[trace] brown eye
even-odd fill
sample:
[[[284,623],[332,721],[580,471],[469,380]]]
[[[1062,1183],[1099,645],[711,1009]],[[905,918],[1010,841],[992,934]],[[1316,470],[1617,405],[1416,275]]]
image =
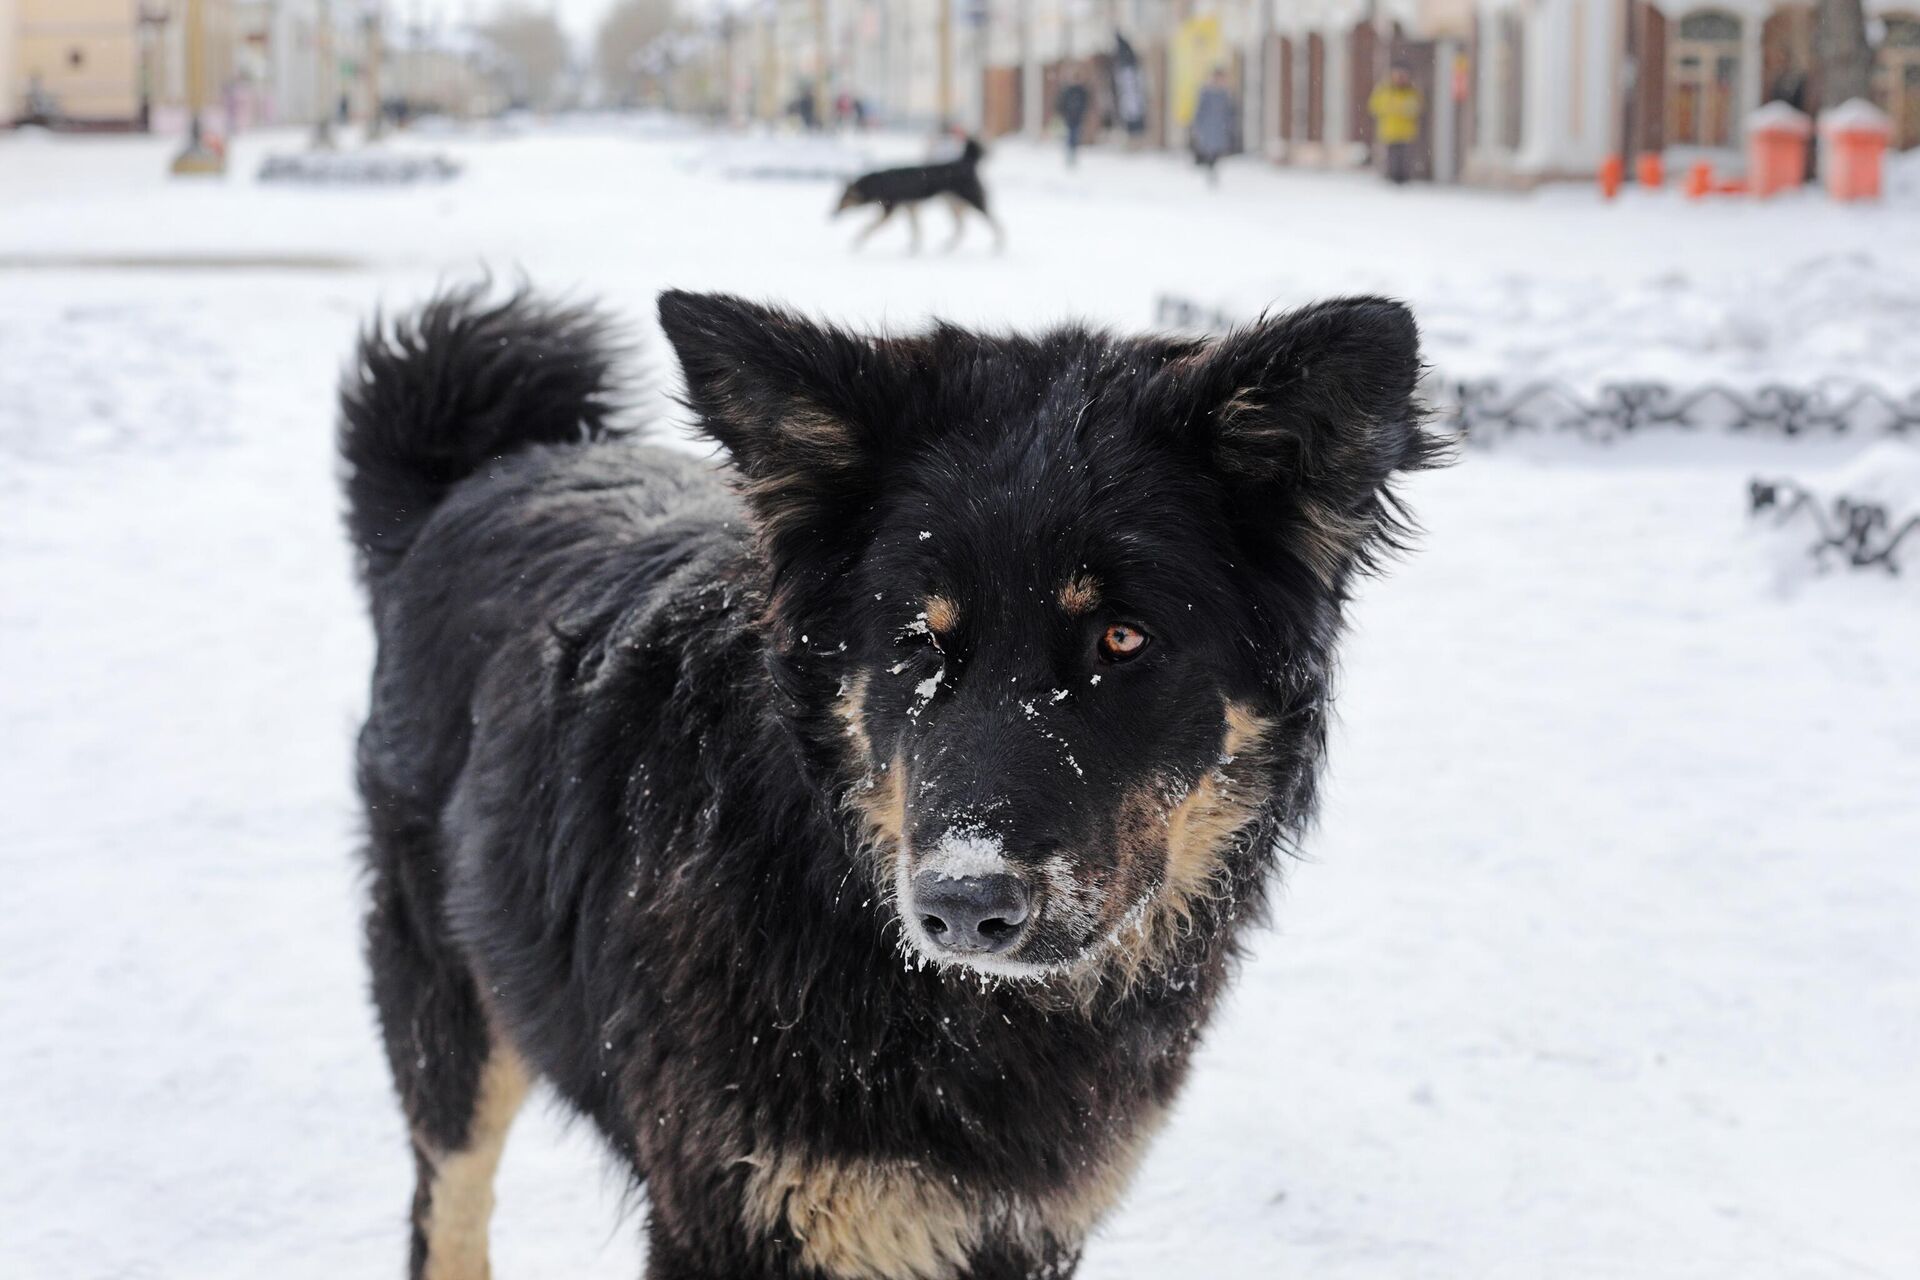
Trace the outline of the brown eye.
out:
[[[1139,655],[1148,645],[1149,637],[1143,630],[1129,624],[1113,624],[1105,629],[1099,641],[1099,655],[1105,661],[1111,663],[1124,663]]]

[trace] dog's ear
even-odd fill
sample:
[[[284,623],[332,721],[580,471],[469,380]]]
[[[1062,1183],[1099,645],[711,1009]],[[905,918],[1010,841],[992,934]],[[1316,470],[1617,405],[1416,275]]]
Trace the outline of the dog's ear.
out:
[[[1242,524],[1285,528],[1302,559],[1324,586],[1335,587],[1355,568],[1371,568],[1382,550],[1397,545],[1408,530],[1404,514],[1388,484],[1395,474],[1443,462],[1447,446],[1422,428],[1422,411],[1414,398],[1422,367],[1416,322],[1405,305],[1384,298],[1361,297],[1329,301],[1263,320],[1172,361],[1165,372],[1180,407],[1174,416],[1188,445],[1198,445],[1231,494]]]
[[[682,365],[688,406],[698,415],[700,429],[728,451],[745,496],[764,531],[776,540],[803,536],[816,541],[852,509],[864,506],[898,409],[899,361],[883,342],[808,321],[794,313],[725,295],[669,291],[660,296],[658,318]]]

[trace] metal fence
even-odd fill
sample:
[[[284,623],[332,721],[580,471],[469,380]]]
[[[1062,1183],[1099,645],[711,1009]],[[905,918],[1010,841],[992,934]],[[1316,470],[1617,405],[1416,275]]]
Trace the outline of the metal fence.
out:
[[[1717,431],[1774,437],[1839,436],[1920,438],[1920,386],[1901,394],[1864,381],[1829,379],[1809,388],[1775,383],[1743,388],[1715,382],[1680,387],[1652,381],[1622,381],[1584,388],[1559,379],[1512,381],[1452,378],[1434,370],[1425,379],[1420,390],[1438,422],[1465,436],[1471,444],[1488,445],[1510,437],[1567,434],[1600,444],[1651,431],[1697,432]],[[1188,333],[1218,334],[1243,323],[1242,319],[1178,295],[1160,295],[1155,302],[1156,326]]]
[[[1890,575],[1900,573],[1902,546],[1920,545],[1920,511],[1900,519],[1884,504],[1839,494],[1824,499],[1790,478],[1755,478],[1750,482],[1749,514],[1776,526],[1806,526],[1814,536],[1808,552],[1823,567],[1837,560],[1846,567],[1883,570]]]
[[[1681,388],[1653,382],[1606,383],[1585,392],[1558,381],[1532,381],[1509,387],[1493,380],[1434,380],[1427,393],[1438,417],[1476,443],[1513,435],[1568,433],[1600,444],[1650,431],[1717,431],[1784,438],[1807,436],[1920,437],[1920,389],[1902,396],[1871,384],[1832,382],[1812,388],[1768,384],[1745,389],[1711,383]]]

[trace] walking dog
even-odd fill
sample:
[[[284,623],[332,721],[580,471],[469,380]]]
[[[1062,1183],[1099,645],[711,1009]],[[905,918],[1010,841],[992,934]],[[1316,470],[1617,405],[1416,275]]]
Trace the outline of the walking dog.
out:
[[[988,207],[986,192],[977,168],[985,153],[978,141],[968,136],[960,156],[950,161],[885,169],[864,174],[846,185],[833,216],[864,205],[879,205],[881,213],[855,240],[855,248],[863,244],[900,209],[906,209],[914,253],[920,248],[919,206],[936,198],[944,198],[952,214],[955,228],[944,249],[950,251],[958,245],[964,231],[967,209],[972,209],[985,219],[994,232],[996,249],[1004,248],[1004,231]]]

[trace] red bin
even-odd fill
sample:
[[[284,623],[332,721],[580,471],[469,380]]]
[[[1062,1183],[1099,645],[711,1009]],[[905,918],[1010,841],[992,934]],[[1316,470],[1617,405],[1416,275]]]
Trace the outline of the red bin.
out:
[[[1861,99],[1854,99],[1820,115],[1820,126],[1825,145],[1823,168],[1827,190],[1832,197],[1841,201],[1878,199],[1881,194],[1884,157],[1891,133],[1890,119],[1874,105]]]
[[[1783,190],[1789,190],[1805,183],[1812,123],[1809,117],[1785,102],[1775,101],[1764,105],[1749,115],[1746,124],[1748,159],[1747,187],[1754,195],[1764,198]]]

